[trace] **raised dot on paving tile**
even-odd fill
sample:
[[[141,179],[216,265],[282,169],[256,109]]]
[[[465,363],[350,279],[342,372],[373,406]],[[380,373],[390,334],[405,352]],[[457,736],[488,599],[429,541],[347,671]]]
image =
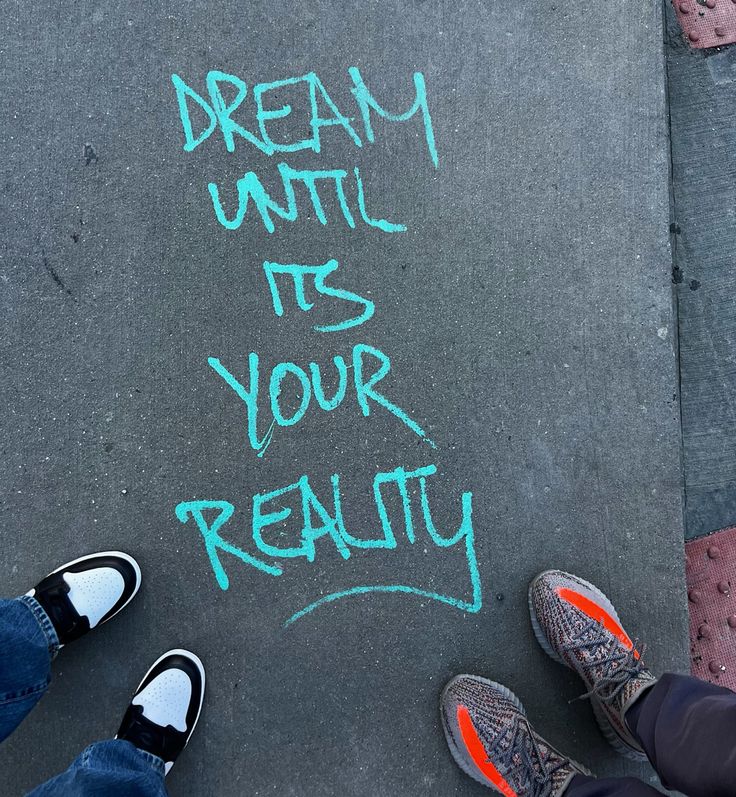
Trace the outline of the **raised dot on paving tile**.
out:
[[[688,633],[691,650],[691,674],[697,677],[736,690],[736,526],[685,543],[688,559],[686,588],[690,619]],[[732,4],[727,0],[717,0],[716,12],[709,12],[704,8],[689,0],[691,12],[687,17],[679,17],[690,22],[697,21],[700,40],[696,46],[712,47],[736,40],[736,1]],[[719,20],[707,20],[713,24],[703,26],[697,18],[697,10],[719,16]],[[726,36],[716,39],[713,29],[716,24],[726,29]],[[734,29],[729,26],[728,16],[733,17]],[[679,15],[678,4],[688,0],[674,0]]]
[[[688,14],[690,10],[686,3],[682,3],[679,5],[679,9],[682,14]]]
[[[699,39],[699,35],[695,32],[693,31],[688,34],[689,38],[692,42],[697,42]]]
[[[720,26],[718,26],[714,28],[714,32],[716,36],[722,37],[726,36],[726,29]]]
[[[706,0],[706,6],[710,9],[714,9],[716,5],[716,0]]]

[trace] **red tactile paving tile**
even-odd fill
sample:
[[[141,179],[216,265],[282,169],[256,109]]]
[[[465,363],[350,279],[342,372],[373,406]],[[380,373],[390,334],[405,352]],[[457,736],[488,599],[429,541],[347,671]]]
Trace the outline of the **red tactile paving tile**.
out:
[[[689,603],[691,654],[691,673],[699,678],[728,687],[736,691],[736,527],[732,527],[686,543],[686,577]]]
[[[708,48],[717,47],[736,42],[736,0],[672,0],[678,20],[690,45],[695,48]]]

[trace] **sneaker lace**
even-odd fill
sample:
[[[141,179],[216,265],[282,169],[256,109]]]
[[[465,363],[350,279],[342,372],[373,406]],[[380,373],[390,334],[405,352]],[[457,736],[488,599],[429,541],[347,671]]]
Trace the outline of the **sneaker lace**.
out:
[[[544,756],[537,738],[526,717],[519,717],[505,734],[500,734],[488,753],[489,762],[494,764],[501,772],[514,772],[517,778],[513,788],[525,797],[553,797],[554,789],[553,774],[568,764],[568,760],[557,758],[547,745],[548,755]]]
[[[602,670],[603,674],[588,678],[593,684],[592,689],[574,700],[581,700],[594,697],[604,703],[610,704],[618,697],[629,682],[640,675],[644,668],[642,658],[646,649],[646,645],[639,645],[639,639],[633,642],[631,649],[622,648],[616,645],[612,646],[606,655],[596,657],[597,650],[610,644],[611,634],[596,620],[591,620],[573,637],[572,641],[562,646],[562,650],[570,652],[588,650],[592,655],[590,659],[578,662],[587,675],[592,670]]]

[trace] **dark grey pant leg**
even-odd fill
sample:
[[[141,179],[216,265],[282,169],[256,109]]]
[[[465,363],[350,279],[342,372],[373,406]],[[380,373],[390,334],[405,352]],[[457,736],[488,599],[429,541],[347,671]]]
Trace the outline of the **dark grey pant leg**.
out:
[[[663,784],[669,789],[677,790],[691,797],[733,797],[736,793],[736,693],[689,676],[665,674],[656,685],[643,694],[626,714],[627,724],[640,741]]]
[[[663,797],[662,792],[649,786],[638,779],[629,777],[623,778],[597,778],[578,775],[572,781],[564,793],[564,797]]]
[[[641,696],[626,714],[626,722],[639,740],[666,788],[679,791],[691,797],[734,797],[736,793],[736,693],[689,676],[666,674],[655,685]],[[565,797],[651,797],[662,793],[635,779],[596,779],[577,776],[565,792]]]

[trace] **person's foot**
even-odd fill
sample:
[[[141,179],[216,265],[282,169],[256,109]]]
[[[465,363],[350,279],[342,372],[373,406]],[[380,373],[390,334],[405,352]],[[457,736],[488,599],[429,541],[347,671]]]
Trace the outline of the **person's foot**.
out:
[[[202,663],[197,656],[186,650],[174,649],[161,656],[151,667],[139,685],[127,709],[115,738],[124,740],[164,760],[166,775],[188,742],[200,715],[205,690],[205,671]]]
[[[138,563],[130,555],[117,551],[107,551],[84,556],[64,564],[48,575],[26,594],[36,600],[46,612],[57,634],[61,646],[79,638],[90,630],[106,622],[123,609],[132,599],[141,586],[141,573]]]
[[[575,671],[585,683],[597,721],[607,739],[617,751],[628,757],[644,761],[645,756],[638,741],[630,731],[625,721],[626,712],[641,694],[656,683],[656,678],[642,665],[641,651],[626,633],[612,604],[598,588],[579,577],[551,569],[542,573],[533,580],[529,589],[529,604],[533,629],[540,644],[547,654]]]
[[[501,685],[477,676],[459,675],[449,682],[441,697],[441,718],[448,745],[457,764],[468,775],[506,797],[560,797],[576,774],[589,775],[588,771],[559,752],[534,731],[518,698],[509,690]]]

